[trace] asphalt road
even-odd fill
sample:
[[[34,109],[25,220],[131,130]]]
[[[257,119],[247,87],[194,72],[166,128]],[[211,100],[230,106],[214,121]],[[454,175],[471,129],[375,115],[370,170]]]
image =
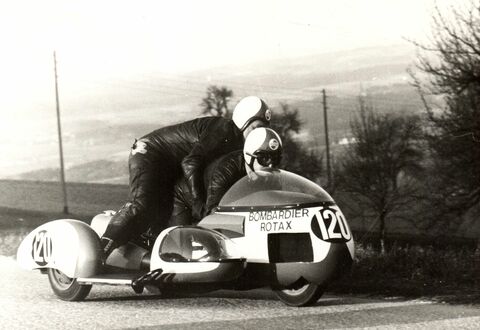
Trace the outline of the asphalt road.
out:
[[[50,290],[47,277],[36,271],[30,272],[19,269],[13,259],[0,256],[0,285],[1,289],[0,304],[0,329],[179,329],[295,329],[360,328],[405,329],[480,329],[480,308],[476,306],[443,304],[421,299],[407,300],[398,298],[382,299],[375,299],[353,296],[339,296],[325,295],[315,306],[306,308],[294,308],[285,306],[268,290],[256,290],[244,292],[220,291],[204,295],[171,299],[163,299],[155,295],[136,295],[130,288],[114,286],[94,286],[86,301],[82,302],[64,302],[56,298]]]

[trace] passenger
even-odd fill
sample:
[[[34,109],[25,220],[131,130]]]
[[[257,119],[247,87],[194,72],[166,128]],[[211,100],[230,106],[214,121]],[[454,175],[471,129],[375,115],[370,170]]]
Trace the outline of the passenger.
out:
[[[173,190],[176,180],[181,176],[185,177],[188,190],[191,195],[191,207],[193,219],[200,219],[204,213],[205,201],[202,178],[205,165],[221,155],[243,148],[244,140],[251,131],[258,127],[268,126],[271,118],[271,111],[263,100],[255,96],[250,96],[241,100],[236,106],[233,113],[232,120],[221,117],[205,117],[158,129],[140,138],[133,144],[129,158],[129,195],[128,202],[112,217],[102,238],[102,247],[106,257],[117,247],[124,244],[129,240],[142,234],[150,227],[155,235],[167,227],[173,208]]]
[[[215,207],[217,207],[222,197],[232,185],[248,173],[251,179],[255,179],[257,175],[262,175],[262,173],[278,167],[281,159],[282,149],[282,141],[278,135],[274,130],[267,128],[257,128],[250,133],[245,141],[244,149],[234,151],[215,160],[206,167],[204,174],[204,183],[206,195],[205,210],[205,215],[210,214]],[[192,197],[188,189],[186,179],[182,178],[177,181],[174,191],[174,207],[169,225],[188,225],[195,224],[202,218],[196,218],[192,217]]]
[[[281,138],[273,129],[265,128],[261,128],[253,130],[246,140],[244,145],[243,154],[246,166],[247,173],[251,179],[255,179],[255,177],[262,174],[262,172],[268,172],[273,169],[276,169],[280,163],[282,155],[283,147]]]

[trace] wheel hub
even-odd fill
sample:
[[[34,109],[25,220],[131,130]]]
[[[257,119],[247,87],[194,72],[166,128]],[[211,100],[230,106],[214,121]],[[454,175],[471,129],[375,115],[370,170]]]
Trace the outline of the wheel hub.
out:
[[[67,288],[72,285],[74,279],[70,278],[63,273],[57,270],[54,270],[54,274],[55,278],[56,279],[58,284],[64,288]]]

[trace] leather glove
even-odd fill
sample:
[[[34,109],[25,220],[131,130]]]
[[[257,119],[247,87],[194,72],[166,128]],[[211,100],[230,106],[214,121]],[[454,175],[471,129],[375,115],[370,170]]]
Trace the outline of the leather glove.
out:
[[[194,200],[192,206],[192,216],[197,223],[199,221],[204,217],[205,213],[205,204],[200,200]]]
[[[111,239],[106,237],[102,237],[101,240],[101,245],[104,255],[105,261],[111,253],[117,246],[117,244]]]

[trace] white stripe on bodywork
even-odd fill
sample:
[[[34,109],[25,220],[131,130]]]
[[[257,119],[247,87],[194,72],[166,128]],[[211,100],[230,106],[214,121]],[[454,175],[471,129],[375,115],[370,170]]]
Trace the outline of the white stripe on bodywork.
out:
[[[120,285],[131,285],[132,281],[131,279],[117,279],[97,278],[78,278],[77,281],[82,284],[99,284]]]

